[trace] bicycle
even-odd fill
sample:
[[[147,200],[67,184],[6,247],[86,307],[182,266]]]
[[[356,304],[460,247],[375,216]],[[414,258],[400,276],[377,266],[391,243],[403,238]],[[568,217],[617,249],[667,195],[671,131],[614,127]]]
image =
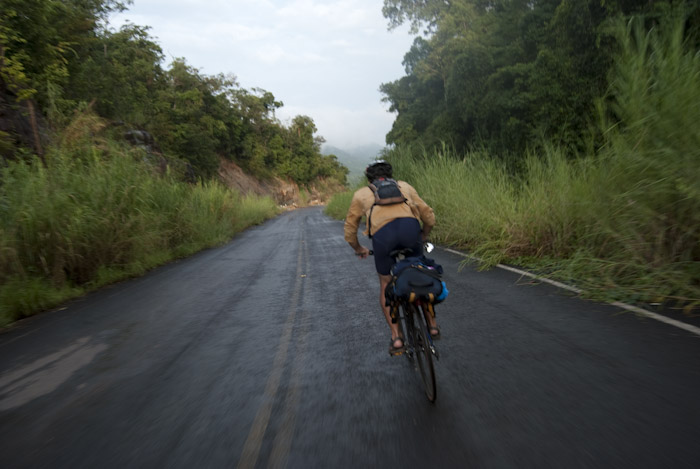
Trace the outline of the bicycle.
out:
[[[439,353],[428,329],[427,314],[434,314],[433,308],[419,299],[412,302],[405,299],[398,299],[398,306],[396,310],[397,317],[403,337],[404,345],[404,350],[396,355],[404,354],[412,365],[419,373],[424,386],[425,394],[431,403],[435,403],[437,388],[433,356],[439,361]],[[397,261],[411,253],[412,249],[401,249],[390,252],[390,255]],[[431,252],[433,248],[432,243],[426,243],[425,247],[427,252]]]

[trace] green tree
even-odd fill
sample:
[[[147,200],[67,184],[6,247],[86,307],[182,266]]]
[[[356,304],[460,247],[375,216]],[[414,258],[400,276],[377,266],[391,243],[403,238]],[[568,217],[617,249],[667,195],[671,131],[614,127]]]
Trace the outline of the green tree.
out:
[[[487,145],[498,153],[523,154],[526,148],[545,139],[575,149],[580,148],[594,116],[594,100],[604,95],[613,49],[605,26],[611,17],[646,10],[651,22],[666,10],[667,2],[640,0],[441,0],[385,0],[383,10],[391,29],[406,22],[418,36],[404,58],[407,76],[379,87],[386,101],[397,115],[392,129],[387,136],[387,143],[418,143],[430,147],[447,141],[459,149]],[[700,13],[695,5],[696,16],[690,15],[691,31]]]
[[[231,109],[224,91],[236,83],[224,77],[203,77],[198,70],[186,64],[185,59],[175,59],[165,75],[167,86],[157,95],[157,114],[151,127],[163,150],[189,162],[200,176],[211,177],[219,167],[219,151],[226,146],[230,131],[227,125],[231,119]]]
[[[271,92],[259,88],[255,88],[250,91],[241,89],[236,92],[234,98],[234,105],[241,118],[242,125],[240,143],[237,147],[235,153],[237,160],[255,174],[262,176],[269,176],[273,174],[280,161],[286,158],[287,153],[283,145],[284,137],[283,128],[275,116],[275,111],[283,106],[283,102],[276,100]]]
[[[124,2],[112,0],[4,0],[0,13],[0,46],[3,59],[1,75],[11,90],[17,94],[20,100],[35,97],[44,108],[52,101],[59,101],[69,76],[68,63],[75,55],[75,49],[93,38],[97,23],[105,18],[111,11],[124,9]]]
[[[88,106],[112,123],[125,124],[114,128],[148,130],[155,138],[156,146],[169,160],[185,160],[199,177],[208,178],[216,173],[221,157],[233,160],[260,177],[284,176],[306,185],[318,176],[344,178],[342,167],[331,158],[323,159],[320,154],[320,137],[315,136],[316,128],[311,117],[298,116],[287,129],[276,117],[276,111],[284,104],[270,92],[257,88],[246,90],[241,88],[233,75],[207,76],[178,58],[165,70],[162,50],[146,28],[128,23],[115,32],[105,21],[110,12],[123,9],[130,1],[108,0],[2,0],[0,11],[0,90],[3,101],[21,101],[23,106],[48,116],[54,131],[60,132],[75,110]],[[0,136],[0,151],[3,155],[12,154],[15,137],[4,131]],[[32,119],[37,152],[41,154],[36,119]]]
[[[161,65],[163,58],[162,50],[148,34],[148,28],[127,23],[117,33],[102,28],[95,38],[78,51],[77,59],[69,63],[70,78],[66,96],[73,101],[95,101],[95,109],[101,116],[114,120],[126,122],[136,127],[145,128],[154,120],[157,94],[162,91],[167,81]]]

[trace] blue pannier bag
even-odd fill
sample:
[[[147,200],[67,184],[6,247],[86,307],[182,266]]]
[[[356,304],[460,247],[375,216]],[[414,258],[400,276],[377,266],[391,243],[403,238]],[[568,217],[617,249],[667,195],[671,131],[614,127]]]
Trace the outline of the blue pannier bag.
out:
[[[414,302],[418,300],[431,305],[439,303],[445,300],[449,292],[441,277],[443,272],[442,266],[438,264],[432,259],[422,256],[418,257],[408,257],[396,263],[391,270],[392,279],[386,290],[387,303],[394,305],[398,299]]]

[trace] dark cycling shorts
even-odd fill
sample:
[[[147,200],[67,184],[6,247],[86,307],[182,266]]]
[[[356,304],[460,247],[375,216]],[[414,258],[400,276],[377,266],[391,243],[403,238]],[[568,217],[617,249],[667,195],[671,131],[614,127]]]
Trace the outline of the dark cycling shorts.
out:
[[[420,224],[416,218],[398,218],[384,226],[377,232],[372,237],[375,264],[377,272],[382,275],[389,275],[391,268],[395,262],[389,254],[393,250],[408,248],[413,250],[412,256],[419,256],[423,254],[423,247]]]

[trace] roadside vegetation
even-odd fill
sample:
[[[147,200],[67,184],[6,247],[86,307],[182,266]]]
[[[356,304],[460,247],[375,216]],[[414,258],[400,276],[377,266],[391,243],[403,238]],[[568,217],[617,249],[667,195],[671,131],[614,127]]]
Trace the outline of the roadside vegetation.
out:
[[[336,194],[330,199],[325,208],[325,213],[330,216],[337,219],[344,219],[352,199],[353,191],[344,191]]]
[[[213,180],[187,184],[174,173],[159,175],[153,165],[146,161],[147,152],[93,136],[101,134],[102,120],[84,116],[72,126],[76,140],[50,147],[46,155],[47,167],[36,161],[14,161],[0,171],[0,326],[54,306],[66,300],[115,281],[141,274],[158,265],[225,242],[238,232],[277,214],[279,209],[271,198],[243,197]]]
[[[268,90],[240,88],[234,75],[207,76],[179,57],[166,67],[162,50],[144,26],[127,24],[115,31],[107,21],[111,13],[126,8],[130,0],[3,0],[0,16],[0,254],[0,326],[51,307],[100,286],[141,273],[170,260],[228,241],[235,233],[278,213],[277,203],[269,197],[244,196],[218,183],[221,160],[230,162],[262,181],[281,180],[299,187],[303,202],[316,192],[331,192],[346,182],[347,169],[332,155],[321,155],[321,138],[311,117],[298,115],[286,126],[274,114],[284,104]]]
[[[431,145],[403,142],[384,155],[395,166],[395,177],[410,181],[436,212],[438,223],[432,238],[439,243],[466,249],[480,259],[485,268],[500,263],[515,263],[576,285],[595,298],[683,306],[688,313],[700,306],[700,133],[696,130],[700,117],[700,58],[696,36],[691,35],[687,10],[677,9],[660,16],[623,18],[608,22],[604,28],[614,44],[607,90],[591,107],[591,121],[598,120],[574,146],[558,140],[535,139],[521,154],[499,153],[489,144],[464,150],[450,144]],[[342,218],[350,199],[346,193],[329,203],[329,213]]]

